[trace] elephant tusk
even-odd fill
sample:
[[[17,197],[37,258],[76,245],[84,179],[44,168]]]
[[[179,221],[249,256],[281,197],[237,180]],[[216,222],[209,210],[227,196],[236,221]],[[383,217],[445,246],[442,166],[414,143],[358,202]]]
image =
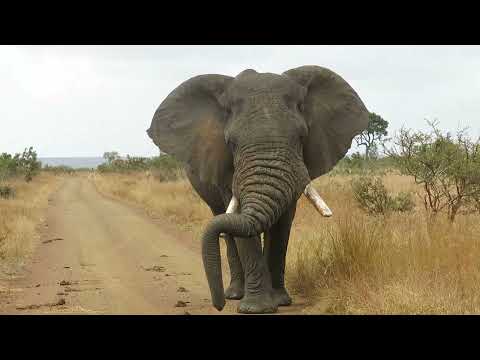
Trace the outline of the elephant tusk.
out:
[[[239,205],[238,201],[235,196],[232,196],[231,200],[228,207],[226,211],[227,214],[235,213],[238,211],[238,207]]]
[[[238,210],[238,206],[239,204],[237,199],[233,196],[226,211],[227,215],[228,214],[236,213]],[[225,234],[221,232],[220,236],[221,238],[225,238]]]
[[[322,216],[327,217],[331,217],[333,214],[325,202],[318,193],[315,189],[310,183],[306,187],[304,191],[304,193],[307,198],[319,212]]]

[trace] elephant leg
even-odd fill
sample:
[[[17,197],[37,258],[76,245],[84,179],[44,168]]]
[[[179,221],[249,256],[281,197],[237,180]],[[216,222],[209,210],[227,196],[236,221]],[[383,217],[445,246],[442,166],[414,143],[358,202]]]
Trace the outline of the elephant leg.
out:
[[[284,277],[285,273],[286,257],[291,227],[296,211],[296,203],[287,210],[278,221],[278,222],[265,232],[264,237],[264,256],[268,265],[271,276],[272,290],[272,295],[276,304],[279,306],[286,306],[291,305],[292,301],[285,287]]]
[[[272,313],[277,311],[277,307],[272,298],[272,291],[270,278],[267,264],[262,253],[262,248],[260,236],[249,238],[235,238],[238,251],[244,271],[245,277],[245,295],[240,301],[237,311],[241,313]]]

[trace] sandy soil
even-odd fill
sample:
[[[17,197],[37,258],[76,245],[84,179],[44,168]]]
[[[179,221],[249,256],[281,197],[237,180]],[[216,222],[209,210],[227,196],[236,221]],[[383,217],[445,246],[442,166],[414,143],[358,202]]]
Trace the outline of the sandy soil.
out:
[[[0,313],[7,314],[236,314],[237,301],[228,301],[224,310],[220,313],[212,307],[200,255],[200,245],[198,239],[192,239],[161,219],[151,219],[141,210],[100,195],[88,179],[81,177],[67,178],[61,188],[51,197],[46,223],[42,224],[41,236],[34,255],[25,269],[23,275],[0,283]],[[295,305],[280,309],[279,314],[296,314],[304,312],[306,306],[300,298],[294,298]]]

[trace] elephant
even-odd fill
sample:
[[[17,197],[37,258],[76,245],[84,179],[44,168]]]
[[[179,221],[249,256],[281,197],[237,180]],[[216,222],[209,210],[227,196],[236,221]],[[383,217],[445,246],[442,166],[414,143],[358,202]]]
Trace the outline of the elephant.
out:
[[[287,249],[297,201],[311,181],[330,171],[339,160],[344,157],[351,146],[353,138],[367,127],[369,112],[357,93],[341,76],[326,68],[314,65],[308,65],[291,69],[281,74],[260,73],[252,69],[244,70],[235,77],[217,74],[206,74],[193,77],[179,85],[164,99],[155,112],[147,135],[160,150],[173,156],[183,163],[191,185],[212,211],[213,217],[202,232],[202,259],[211,295],[212,305],[220,312],[228,299],[240,299],[236,312],[257,314],[278,312],[278,306],[288,306],[293,302],[285,286],[285,270]],[[220,236],[225,239],[231,277],[229,287],[224,290],[221,265]],[[225,212],[234,202],[238,210]]]

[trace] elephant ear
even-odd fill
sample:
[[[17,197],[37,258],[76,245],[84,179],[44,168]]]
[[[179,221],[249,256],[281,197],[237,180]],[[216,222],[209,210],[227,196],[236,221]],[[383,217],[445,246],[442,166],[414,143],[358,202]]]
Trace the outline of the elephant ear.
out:
[[[351,146],[353,138],[367,127],[369,113],[362,101],[354,90],[345,80],[335,73],[325,68],[317,66],[302,66],[282,73],[306,88],[307,92],[304,104],[304,112],[309,130],[309,134],[304,144],[304,160],[312,180],[321,175],[331,170],[340,159],[344,157]]]
[[[162,151],[175,157],[180,161],[185,163],[190,172],[197,176],[201,182],[217,185],[222,185],[234,167],[231,153],[226,145],[224,135],[224,110],[218,101],[228,84],[234,79],[227,76],[212,74],[193,77],[180,85],[168,95],[155,112],[151,125],[147,132],[149,136]]]

